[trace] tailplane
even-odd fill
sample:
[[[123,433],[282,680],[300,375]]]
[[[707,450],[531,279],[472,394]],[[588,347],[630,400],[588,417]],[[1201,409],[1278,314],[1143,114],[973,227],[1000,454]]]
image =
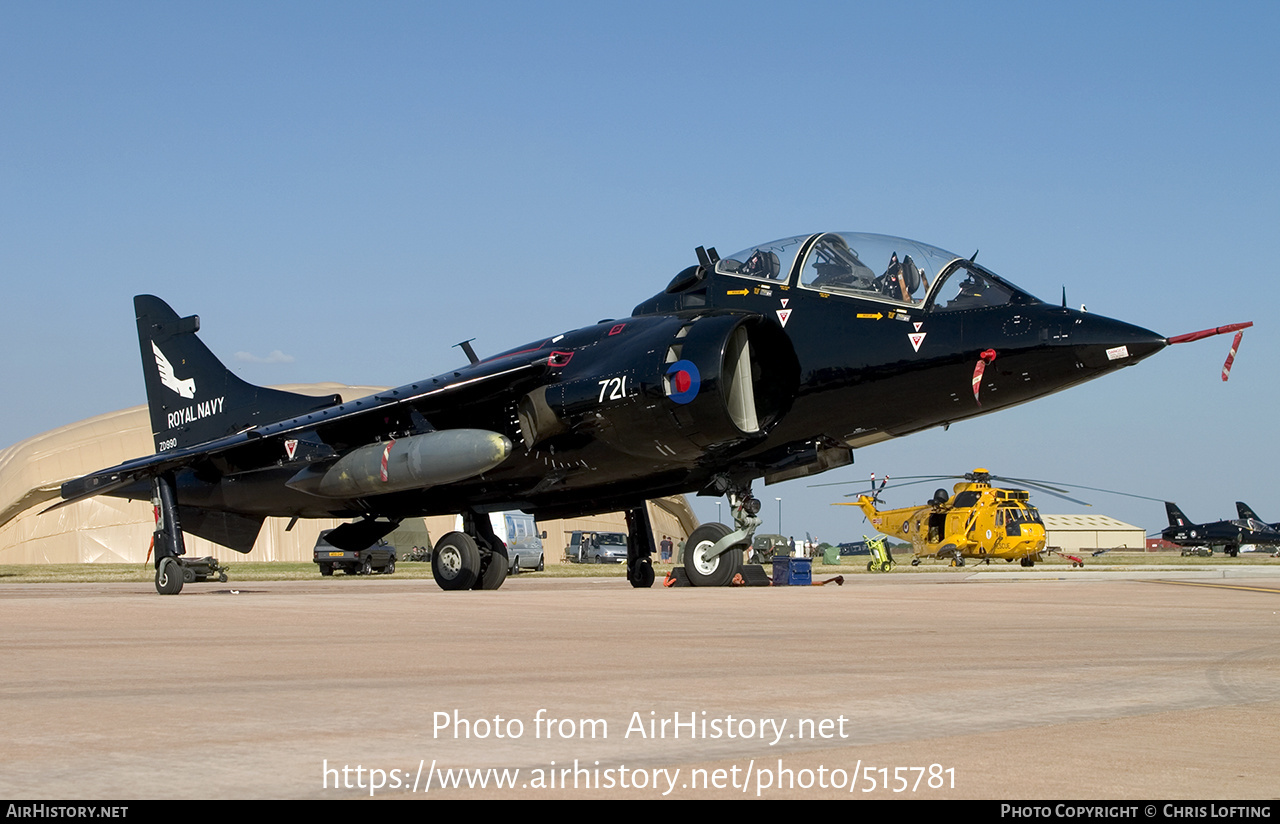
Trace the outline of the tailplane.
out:
[[[340,396],[313,397],[252,385],[232,373],[200,340],[196,333],[200,325],[198,316],[180,317],[160,298],[140,294],[134,300],[151,424],[157,452],[198,445],[259,425],[292,418],[342,402]]]

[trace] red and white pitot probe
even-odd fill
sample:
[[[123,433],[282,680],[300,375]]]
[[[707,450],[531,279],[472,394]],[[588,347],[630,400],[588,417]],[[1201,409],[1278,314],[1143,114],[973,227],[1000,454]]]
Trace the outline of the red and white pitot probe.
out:
[[[1252,326],[1253,322],[1243,322],[1199,331],[1171,337],[1167,339],[1169,344],[1188,342],[1216,335],[1236,332],[1232,345],[1223,367],[1222,374],[1222,381],[1227,381],[1243,335],[1243,330]]]

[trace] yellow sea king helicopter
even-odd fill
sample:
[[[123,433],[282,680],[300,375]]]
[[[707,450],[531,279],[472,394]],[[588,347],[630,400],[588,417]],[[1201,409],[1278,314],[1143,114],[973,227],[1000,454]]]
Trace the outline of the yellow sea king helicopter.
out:
[[[925,505],[890,509],[879,509],[879,494],[885,489],[889,479],[885,477],[877,489],[873,474],[871,494],[859,494],[856,501],[839,504],[860,507],[877,531],[896,539],[909,541],[914,549],[913,567],[925,559],[947,559],[957,566],[963,566],[966,559],[976,559],[988,563],[993,559],[1018,562],[1027,568],[1042,560],[1046,545],[1046,530],[1037,509],[1029,503],[1030,492],[1022,489],[1010,489],[993,486],[992,481],[1009,481],[1038,488],[1060,497],[1076,501],[1039,482],[993,476],[987,469],[979,468],[962,476],[916,476],[912,483],[961,477],[950,496],[945,489],[938,489]]]

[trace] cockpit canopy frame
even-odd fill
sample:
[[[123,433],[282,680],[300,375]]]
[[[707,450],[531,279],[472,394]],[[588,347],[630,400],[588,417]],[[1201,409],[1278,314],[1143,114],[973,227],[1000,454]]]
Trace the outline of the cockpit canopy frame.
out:
[[[795,236],[748,248],[716,261],[716,274],[754,279],[834,295],[855,297],[928,312],[947,312],[999,306],[1041,303],[1037,298],[970,260],[927,244],[903,238],[869,233],[830,232]]]

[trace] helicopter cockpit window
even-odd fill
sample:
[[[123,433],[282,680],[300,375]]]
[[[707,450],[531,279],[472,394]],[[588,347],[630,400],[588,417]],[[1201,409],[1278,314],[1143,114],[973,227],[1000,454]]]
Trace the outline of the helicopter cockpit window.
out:
[[[1026,506],[1026,508],[1011,508],[1007,510],[1010,522],[1025,523],[1043,523],[1036,507]]]
[[[733,254],[718,261],[715,268],[718,273],[736,275],[775,281],[785,281],[789,275],[797,253],[800,247],[810,235],[802,235],[776,241],[747,249]]]

